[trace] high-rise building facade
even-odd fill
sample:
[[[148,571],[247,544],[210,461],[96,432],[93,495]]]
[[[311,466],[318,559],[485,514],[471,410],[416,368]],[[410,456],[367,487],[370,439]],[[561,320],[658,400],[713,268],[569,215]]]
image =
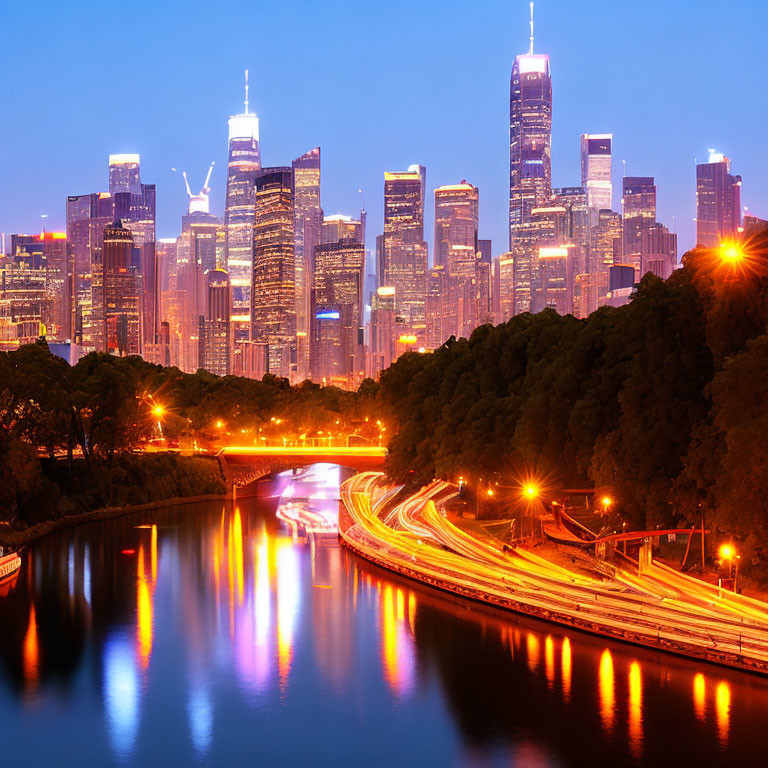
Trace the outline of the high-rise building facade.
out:
[[[225,270],[213,269],[206,272],[206,305],[205,314],[199,318],[199,348],[200,367],[216,375],[223,376],[231,373],[231,341],[230,337],[231,297],[229,277]]]
[[[509,207],[510,251],[515,251],[514,245],[530,218],[532,209],[549,197],[551,184],[552,87],[549,56],[541,54],[533,54],[532,50],[527,54],[517,56],[512,70],[510,93],[510,146]]]
[[[643,233],[656,222],[656,188],[653,177],[624,177],[622,189],[623,250],[622,259],[624,264],[633,266],[639,275],[641,267]]]
[[[424,204],[426,171],[423,166],[413,165],[405,172],[385,172],[384,209],[384,234],[377,239],[377,252],[379,287],[394,288],[394,309],[397,323],[403,330],[405,336],[416,336],[422,343],[426,333],[426,298],[428,255],[428,248],[424,238]]]
[[[103,326],[101,337],[103,344],[101,351],[122,356],[142,353],[142,289],[141,278],[134,256],[136,252],[131,231],[118,220],[104,230],[102,254],[102,283],[103,297],[101,322]]]
[[[735,176],[730,173],[731,162],[729,158],[711,150],[708,162],[696,165],[697,217],[697,245],[716,247],[722,240],[735,237],[741,225],[741,176]]]
[[[250,296],[253,261],[254,182],[256,174],[261,167],[261,160],[259,140],[259,118],[249,111],[248,90],[248,74],[246,70],[244,113],[229,117],[228,125],[228,170],[225,209],[226,247],[226,268],[229,274],[232,288],[232,308],[235,337],[247,339],[249,326]]]
[[[321,150],[317,146],[292,162],[294,190],[294,210],[296,297],[296,317],[297,333],[307,335],[309,332],[314,250],[320,241],[320,232],[323,216],[320,191],[321,173]],[[307,377],[309,372],[309,345],[303,344],[297,350],[297,366],[300,379]]]
[[[310,367],[313,381],[332,382],[345,386],[353,386],[362,379],[365,369],[363,350],[363,295],[365,268],[365,245],[362,239],[362,222],[343,216],[333,216],[323,221],[321,243],[315,246],[313,284],[311,293],[310,350]]]
[[[590,226],[597,225],[600,210],[612,208],[612,134],[581,134],[581,183],[586,193],[586,203],[590,213]]]
[[[272,167],[259,170],[255,177],[253,232],[253,262],[251,292],[251,340],[268,343],[269,372],[288,378],[295,363],[296,323],[294,204],[292,170],[287,167]]]

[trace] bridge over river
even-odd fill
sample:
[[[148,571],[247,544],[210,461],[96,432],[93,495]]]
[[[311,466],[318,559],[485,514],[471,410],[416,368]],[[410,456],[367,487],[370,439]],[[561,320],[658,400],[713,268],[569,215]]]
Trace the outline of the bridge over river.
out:
[[[333,463],[360,471],[383,470],[387,452],[386,448],[381,446],[364,446],[344,447],[322,446],[230,446],[223,449],[217,454],[224,473],[230,485],[241,488],[269,475],[293,468],[318,463]]]

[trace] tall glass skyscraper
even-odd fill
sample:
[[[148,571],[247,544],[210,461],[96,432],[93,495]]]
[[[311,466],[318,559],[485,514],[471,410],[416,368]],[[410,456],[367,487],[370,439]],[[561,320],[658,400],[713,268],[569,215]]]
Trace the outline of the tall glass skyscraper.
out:
[[[227,270],[231,281],[232,295],[232,317],[235,328],[235,336],[241,338],[248,335],[251,279],[253,251],[254,179],[261,166],[259,139],[259,118],[249,111],[248,92],[248,74],[246,70],[244,113],[229,117],[228,172],[225,209],[226,251]]]
[[[643,248],[643,234],[656,223],[656,189],[654,177],[623,177],[622,196],[623,232],[622,264],[631,265],[635,268],[638,278],[641,267]]]
[[[386,172],[384,196],[384,233],[377,240],[379,287],[393,288],[395,313],[397,320],[402,326],[404,336],[415,336],[423,345],[426,334],[426,302],[428,250],[424,237],[424,221],[425,167],[413,164],[406,172]]]
[[[297,334],[302,338],[307,338],[310,330],[310,299],[314,266],[314,250],[319,243],[323,216],[320,194],[320,147],[311,150],[293,161],[294,206],[296,305],[296,316]],[[299,378],[309,376],[309,345],[303,343],[299,349],[297,362]]]
[[[735,236],[741,224],[741,176],[733,176],[730,172],[731,160],[723,155],[710,150],[709,162],[696,165],[697,203],[697,244],[709,247],[716,247],[722,239]]]
[[[581,134],[581,182],[586,191],[588,208],[590,213],[590,225],[595,226],[598,222],[600,210],[610,210],[612,206],[612,184],[611,180],[612,152],[612,134]]]
[[[549,55],[533,54],[531,45],[531,52],[516,57],[511,76],[510,99],[510,191],[509,208],[510,250],[514,251],[513,246],[529,221],[532,209],[549,197],[551,185],[551,146],[552,90]]]
[[[289,377],[296,347],[296,318],[294,236],[294,207],[292,169],[287,167],[264,168],[256,173],[254,200],[252,287],[251,296],[251,340],[268,344],[269,371],[280,376]]]

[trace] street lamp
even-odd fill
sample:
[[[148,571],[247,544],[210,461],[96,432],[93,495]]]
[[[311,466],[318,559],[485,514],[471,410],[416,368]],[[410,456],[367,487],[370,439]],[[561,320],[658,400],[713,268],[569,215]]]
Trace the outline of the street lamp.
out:
[[[719,547],[718,553],[720,560],[728,562],[729,568],[729,579],[732,578],[733,559],[736,555],[734,547],[729,544],[724,544]]]
[[[603,509],[603,514],[607,516],[609,509],[613,502],[611,498],[607,496],[604,496],[601,501]]]

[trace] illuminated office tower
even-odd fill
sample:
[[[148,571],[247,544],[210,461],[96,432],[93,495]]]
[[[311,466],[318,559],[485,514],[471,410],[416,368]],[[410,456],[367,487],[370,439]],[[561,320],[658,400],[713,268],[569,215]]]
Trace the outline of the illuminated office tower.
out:
[[[444,266],[446,270],[443,331],[446,335],[441,342],[452,335],[457,337],[468,336],[478,323],[477,288],[477,277],[479,254],[478,245],[479,189],[463,180],[460,184],[443,186],[435,190],[435,229],[434,242],[435,266]]]
[[[607,273],[613,265],[622,263],[622,248],[623,226],[621,214],[607,209],[599,210],[597,223],[592,229],[590,241],[590,260],[588,272],[592,274]]]
[[[394,287],[394,311],[405,336],[415,336],[423,342],[426,332],[426,293],[428,250],[424,237],[424,215],[425,167],[413,164],[406,172],[385,172],[384,211],[384,233],[377,240],[379,287]]]
[[[583,187],[563,187],[552,189],[552,200],[567,208],[567,218],[566,225],[568,241],[573,245],[572,255],[575,274],[587,273],[589,261],[590,229],[590,211],[587,204],[588,198],[587,190]]]
[[[612,184],[611,180],[612,162],[612,134],[581,134],[581,183],[586,192],[586,202],[590,215],[590,226],[597,225],[600,210],[612,208]]]
[[[511,251],[498,256],[495,263],[496,275],[496,299],[497,312],[494,322],[501,323],[505,322],[515,315],[515,285],[514,280],[515,260]]]
[[[155,250],[156,240],[156,185],[142,184],[140,177],[140,156],[136,154],[114,154],[109,156],[109,192],[114,202],[113,219],[122,221],[123,225],[131,232],[134,246],[139,252],[138,274],[141,276],[143,296],[142,341],[143,346],[154,345],[158,331],[159,297],[157,286],[157,266]]]
[[[70,299],[71,305],[70,335],[73,341],[72,351],[80,344],[85,352],[103,348],[104,344],[101,336],[103,328],[102,294],[102,249],[105,229],[114,222],[114,199],[108,192],[68,196],[66,209],[67,223],[67,244],[70,269],[74,276]]]
[[[586,318],[599,307],[608,290],[608,280],[609,272],[604,272],[575,275],[574,280],[573,312],[576,317]]]
[[[537,312],[547,307],[555,308],[561,315],[573,312],[573,277],[576,272],[578,248],[574,243],[574,219],[579,220],[574,215],[574,202],[565,195],[553,197],[543,205],[532,210],[532,221],[539,225],[536,239],[537,257],[532,269],[532,311]]]
[[[29,265],[30,269],[43,270],[46,277],[45,286],[47,296],[51,302],[52,311],[45,325],[45,334],[49,340],[67,341],[70,337],[70,328],[71,314],[70,310],[71,282],[72,275],[69,266],[66,233],[60,232],[44,232],[32,235],[11,234],[11,256],[14,263],[23,263]]]
[[[230,337],[231,327],[231,295],[229,277],[226,271],[217,269],[208,270],[205,276],[207,290],[205,314],[199,318],[199,351],[200,367],[215,375],[224,376],[231,373],[231,342]]]
[[[117,192],[124,192],[138,195],[142,195],[142,187],[140,179],[140,154],[112,154],[109,158],[109,193],[114,196]]]
[[[320,231],[323,214],[321,207],[320,187],[321,177],[321,156],[319,147],[311,150],[293,161],[292,166],[294,185],[295,272],[296,278],[296,320],[297,334],[306,334],[302,338],[306,338],[309,332],[314,250],[320,241]],[[308,350],[310,345],[303,344],[297,351],[297,363],[300,378],[307,377],[309,370]]]
[[[710,150],[709,162],[696,165],[697,215],[697,245],[712,247],[718,246],[721,240],[735,237],[741,225],[741,176],[735,176],[730,173],[731,160],[723,155]]]
[[[261,166],[259,139],[259,118],[249,111],[248,91],[248,73],[246,69],[244,113],[229,117],[228,171],[225,210],[226,244],[226,267],[230,277],[232,294],[233,333],[237,339],[247,339],[249,330],[250,296],[253,258],[254,179]]]
[[[449,327],[455,325],[455,321],[451,323],[452,318],[446,305],[449,292],[447,288],[447,268],[443,265],[436,265],[428,270],[427,280],[426,317],[426,335],[425,344],[427,349],[432,350],[438,349],[451,335]]]
[[[343,216],[332,216],[323,221],[322,242],[315,246],[313,281],[311,294],[310,351],[310,370],[314,381],[334,381],[340,385],[352,387],[362,379],[365,369],[363,355],[363,295],[365,268],[365,246],[362,240],[362,222]]]
[[[367,375],[374,379],[395,360],[397,326],[395,312],[395,289],[390,286],[380,286],[372,296],[371,313],[371,352],[368,362]]]
[[[669,278],[676,266],[677,260],[677,236],[661,223],[655,222],[643,232],[641,242],[641,259],[640,276],[650,272],[663,279]]]
[[[643,232],[651,227],[656,222],[656,188],[653,177],[624,177],[622,193],[623,235],[623,248],[622,263],[626,265],[632,265],[639,274],[641,266],[642,242]]]
[[[253,233],[253,260],[251,302],[251,340],[268,344],[269,372],[286,377],[290,375],[292,360],[296,344],[296,312],[294,250],[294,208],[292,170],[287,167],[264,168],[256,174],[255,183]]]
[[[446,266],[451,274],[456,273],[455,265],[451,262],[458,262],[462,271],[465,258],[466,249],[471,250],[473,262],[478,249],[479,193],[477,188],[463,180],[460,184],[442,186],[435,190],[434,264]],[[456,248],[461,249],[457,255]]]
[[[179,319],[170,315],[175,309],[173,299],[177,283],[177,268],[178,238],[162,238],[157,240],[156,249],[156,255],[158,266],[159,315],[158,360],[160,364],[168,366],[173,365],[179,366],[178,357]]]
[[[54,301],[48,286],[49,279],[48,270],[44,267],[34,267],[29,260],[15,260],[12,254],[7,256],[0,256],[0,351],[8,351],[16,349],[21,345],[34,343],[37,339],[53,321],[54,309]]]
[[[103,303],[101,320],[103,327],[101,335],[104,345],[102,350],[120,356],[141,354],[142,289],[141,280],[134,257],[136,252],[131,231],[118,220],[112,226],[105,229],[103,239],[102,273]]]
[[[531,17],[531,32],[529,53],[516,56],[512,71],[510,91],[510,150],[509,205],[510,251],[517,252],[530,259],[533,255],[528,249],[531,245],[524,227],[530,220],[531,211],[550,195],[551,173],[552,87],[549,56],[533,53],[533,21]],[[522,236],[525,241],[526,251],[514,247],[516,242]]]

